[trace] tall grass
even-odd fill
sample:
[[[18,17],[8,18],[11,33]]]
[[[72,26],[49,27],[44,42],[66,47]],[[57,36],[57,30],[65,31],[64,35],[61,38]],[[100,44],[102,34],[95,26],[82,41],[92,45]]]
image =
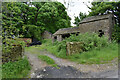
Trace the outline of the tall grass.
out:
[[[98,64],[107,63],[112,60],[116,58],[118,58],[118,45],[116,44],[111,44],[107,47],[105,47],[99,50],[96,49],[89,51],[78,54],[73,54],[75,55],[69,56],[69,58],[70,60],[75,61],[79,63],[83,63],[81,64],[85,63],[90,64]]]

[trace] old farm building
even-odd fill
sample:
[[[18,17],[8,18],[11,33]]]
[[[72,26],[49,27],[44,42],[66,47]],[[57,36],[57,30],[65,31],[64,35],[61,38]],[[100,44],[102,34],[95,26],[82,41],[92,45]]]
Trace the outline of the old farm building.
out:
[[[79,27],[73,27],[60,29],[53,34],[53,42],[54,40],[61,41],[66,37],[69,37],[71,33],[72,34],[76,34],[88,32],[92,32],[99,33],[99,37],[100,36],[104,35],[109,37],[109,41],[111,39],[112,31],[112,29],[114,25],[114,18],[113,14],[106,14],[108,15],[95,16],[89,17],[84,19],[84,20],[79,23]]]

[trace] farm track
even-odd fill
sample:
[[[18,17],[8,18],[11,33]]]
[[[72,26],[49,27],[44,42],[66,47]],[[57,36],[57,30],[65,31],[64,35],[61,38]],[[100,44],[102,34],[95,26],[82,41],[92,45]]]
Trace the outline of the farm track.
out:
[[[38,56],[36,54],[32,54],[28,52],[25,52],[25,54],[27,57],[29,61],[32,68],[29,75],[31,77],[33,77],[33,74],[31,73],[35,73],[33,72],[39,69],[42,69],[47,66],[49,66],[47,64],[39,59],[38,60]]]
[[[37,71],[36,75],[37,74],[40,72],[41,72],[42,69],[47,67],[50,65],[48,65],[44,62],[40,60],[39,60],[37,56],[40,54],[43,55],[49,56],[51,58],[55,61],[55,63],[59,65],[59,66],[63,66],[60,68],[64,67],[68,67],[69,66],[79,71],[78,73],[82,72],[83,73],[89,73],[85,75],[87,75],[87,77],[98,78],[102,78],[100,77],[105,78],[103,77],[111,78],[118,77],[117,73],[118,74],[117,70],[118,72],[118,68],[117,64],[118,66],[117,61],[117,59],[110,62],[111,63],[105,64],[101,64],[97,65],[97,64],[90,65],[78,64],[75,62],[70,61],[65,59],[58,58],[52,54],[45,50],[38,50],[39,54],[33,54],[31,53],[25,52],[28,54],[26,54],[29,58],[30,63],[32,63],[33,67],[33,69],[31,71],[32,74],[35,70],[35,72]],[[57,76],[53,76],[51,77],[55,77]],[[33,75],[35,76],[34,73]],[[50,77],[49,75],[48,77]]]

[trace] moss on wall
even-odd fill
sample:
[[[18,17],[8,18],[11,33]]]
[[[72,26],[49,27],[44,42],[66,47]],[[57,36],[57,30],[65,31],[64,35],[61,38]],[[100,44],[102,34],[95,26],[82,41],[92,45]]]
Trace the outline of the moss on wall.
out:
[[[24,52],[24,48],[20,45],[13,45],[13,46],[9,52],[5,53],[3,51],[2,57],[2,61],[3,63],[11,61],[15,61],[19,59],[20,58],[22,58]]]
[[[70,55],[78,53],[83,52],[83,43],[81,42],[69,42],[65,45],[67,45],[66,50],[67,48],[67,55]]]

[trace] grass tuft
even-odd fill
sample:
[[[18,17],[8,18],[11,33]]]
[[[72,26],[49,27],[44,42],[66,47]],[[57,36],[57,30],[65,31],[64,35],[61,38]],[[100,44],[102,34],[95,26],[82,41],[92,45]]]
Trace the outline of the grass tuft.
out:
[[[48,64],[55,64],[55,61],[49,57],[45,55],[39,55],[38,58],[44,61]]]
[[[56,62],[51,58],[45,55],[39,55],[38,58],[44,61],[48,64],[52,66],[57,68],[58,69],[59,69],[58,65],[54,63]]]

